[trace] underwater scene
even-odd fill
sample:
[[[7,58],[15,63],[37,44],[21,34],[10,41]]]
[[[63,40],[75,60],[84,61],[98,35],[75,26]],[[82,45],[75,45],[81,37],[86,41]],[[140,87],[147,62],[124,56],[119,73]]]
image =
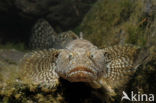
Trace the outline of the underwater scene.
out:
[[[155,103],[156,101],[156,0],[0,0],[0,103]]]

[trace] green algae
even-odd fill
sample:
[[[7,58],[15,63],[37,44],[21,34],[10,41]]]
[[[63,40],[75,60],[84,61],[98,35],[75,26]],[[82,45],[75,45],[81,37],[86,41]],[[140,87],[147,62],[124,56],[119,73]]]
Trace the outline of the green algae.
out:
[[[12,49],[13,48],[17,50],[24,51],[25,50],[25,46],[24,43],[18,43],[18,44],[7,42],[9,43],[4,44],[0,44],[0,49]]]
[[[148,49],[150,54],[149,56],[144,63],[140,66],[135,74],[129,82],[129,83],[122,88],[115,91],[119,94],[115,97],[115,101],[109,101],[119,103],[121,102],[122,91],[125,90],[128,94],[132,91],[139,92],[147,94],[154,93],[156,93],[156,81],[155,77],[156,73],[156,45],[156,30],[156,11],[154,8],[156,5],[156,1],[152,0],[150,1],[152,2],[140,0],[99,0],[92,8],[85,17],[80,25],[76,28],[75,27],[75,32],[80,33],[78,32],[83,32],[85,39],[89,40],[96,45],[102,48],[105,47],[112,45],[121,44],[131,44],[139,46],[139,47]],[[152,5],[151,6],[150,10],[147,6],[148,5]],[[123,101],[123,103],[126,103],[127,101]]]
[[[147,29],[150,29],[155,17],[155,12],[153,11],[146,12],[146,6],[147,2],[139,0],[134,0],[136,1],[130,0],[115,0],[117,1],[111,0],[99,0],[88,13],[85,17],[80,25],[75,30],[75,32],[82,32],[84,33],[84,37],[100,47],[105,45],[105,46],[117,44],[121,42],[122,41],[124,41],[124,43],[128,43],[137,45],[141,46],[141,47],[145,45],[147,41]],[[156,1],[153,1],[153,5],[154,3]]]

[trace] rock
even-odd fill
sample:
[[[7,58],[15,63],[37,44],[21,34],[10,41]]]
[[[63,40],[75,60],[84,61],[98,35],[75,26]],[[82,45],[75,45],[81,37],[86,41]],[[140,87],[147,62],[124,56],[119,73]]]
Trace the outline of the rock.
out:
[[[18,64],[20,60],[24,55],[26,53],[22,52],[18,51],[19,50],[12,49],[8,50],[4,49],[0,49],[0,59],[1,61],[5,61],[6,63],[11,64],[11,63],[14,64]]]
[[[155,29],[156,31],[156,10],[154,9],[156,6],[156,1],[154,0],[145,1],[135,0],[120,0],[116,1],[112,0],[99,0],[94,6],[87,14],[84,18],[81,24],[77,27],[76,31],[79,32],[83,32],[85,38],[91,41],[95,44],[102,48],[110,45],[121,44],[133,44],[138,46],[142,48],[146,48],[149,52],[149,56],[143,63],[139,68],[135,75],[136,76],[133,76],[131,81],[124,87],[119,90],[117,90],[119,95],[114,97],[116,102],[116,103],[120,103],[121,101],[122,93],[123,89],[126,93],[130,94],[131,91],[134,91],[135,93],[139,92],[142,94],[152,94],[156,93],[156,88],[155,90],[156,84],[156,79],[155,73],[156,75],[156,68],[155,70],[156,64],[156,34]]]
[[[76,31],[80,31],[84,33],[84,37],[90,40],[95,44],[101,46],[105,46],[117,44],[122,43],[120,44],[128,43],[143,46],[147,43],[147,38],[153,38],[152,35],[155,35],[155,31],[152,31],[156,28],[155,26],[156,10],[155,12],[154,8],[156,5],[155,1],[153,0],[150,2],[135,0],[137,1],[129,0],[124,0],[126,1],[119,0],[114,2],[113,0],[108,1],[108,0],[103,1],[99,0],[95,5],[87,14],[84,18],[81,24],[77,27]],[[144,5],[148,5],[148,4],[153,6],[147,11],[147,7]]]

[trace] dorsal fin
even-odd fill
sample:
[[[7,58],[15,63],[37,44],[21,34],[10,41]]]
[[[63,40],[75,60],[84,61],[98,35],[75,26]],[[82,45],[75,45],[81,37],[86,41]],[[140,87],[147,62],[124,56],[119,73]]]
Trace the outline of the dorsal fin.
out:
[[[29,47],[32,49],[43,49],[52,48],[54,43],[57,36],[57,34],[53,28],[52,27],[47,20],[43,19],[39,19],[35,24],[32,29],[30,40]]]
[[[54,48],[61,49],[65,48],[66,45],[70,42],[74,40],[79,38],[74,32],[70,31],[65,31],[67,32],[63,32],[59,34],[58,35],[58,36],[54,44]]]

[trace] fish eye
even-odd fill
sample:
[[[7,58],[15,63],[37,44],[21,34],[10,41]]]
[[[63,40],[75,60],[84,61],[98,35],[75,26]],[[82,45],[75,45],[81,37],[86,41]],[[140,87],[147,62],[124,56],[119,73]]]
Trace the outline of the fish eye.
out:
[[[69,59],[72,59],[73,58],[73,54],[71,52],[68,56]]]
[[[92,54],[89,56],[92,58],[95,56]]]

